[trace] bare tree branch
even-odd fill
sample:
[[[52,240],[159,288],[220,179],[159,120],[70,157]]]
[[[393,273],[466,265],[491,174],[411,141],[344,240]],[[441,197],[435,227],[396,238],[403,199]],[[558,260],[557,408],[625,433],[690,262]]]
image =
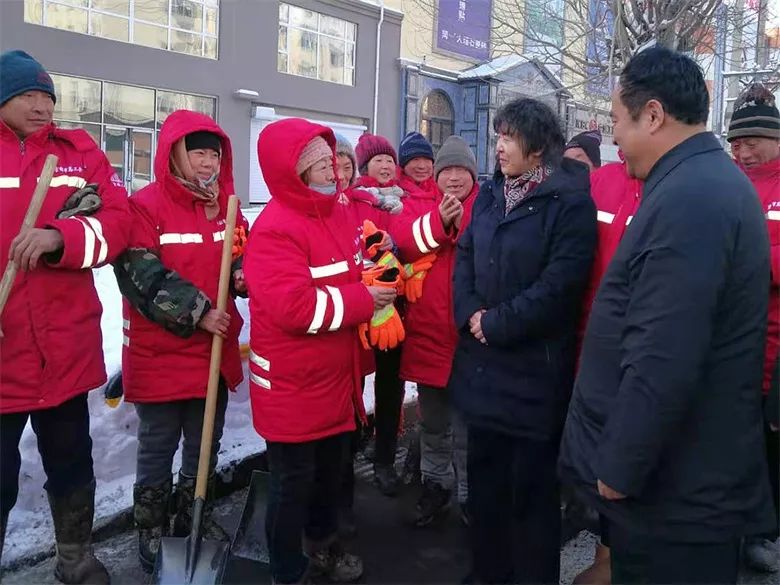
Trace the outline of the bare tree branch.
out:
[[[675,49],[713,55],[718,50],[714,26],[723,0],[493,0],[491,43],[493,57],[515,54],[537,59],[559,75],[565,86],[586,88],[584,95],[600,101],[605,96],[589,89],[599,86],[609,88],[613,78],[640,48],[652,42]],[[755,26],[756,16],[730,6],[726,9],[725,18],[731,36]],[[438,0],[403,0],[414,9],[407,11],[423,15],[429,22],[436,12]],[[730,61],[731,48],[722,48],[724,64]],[[762,40],[754,38],[750,41],[754,46]],[[744,48],[750,44],[742,41]]]

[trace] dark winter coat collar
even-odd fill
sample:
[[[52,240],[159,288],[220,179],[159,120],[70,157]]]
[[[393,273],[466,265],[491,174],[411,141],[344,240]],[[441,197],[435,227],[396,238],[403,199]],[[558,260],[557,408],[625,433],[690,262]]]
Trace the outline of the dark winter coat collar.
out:
[[[670,150],[659,159],[648,174],[643,191],[643,197],[646,198],[664,178],[683,162],[690,158],[704,153],[724,150],[717,139],[711,132],[704,131],[689,138]]]
[[[582,163],[565,157],[558,166],[554,167],[553,173],[543,182],[519,205],[512,210],[506,217],[510,218],[529,201],[554,196],[559,196],[577,192],[588,192],[590,183],[588,167]],[[505,208],[504,186],[505,178],[501,175],[495,177],[493,183],[493,196],[501,209]]]

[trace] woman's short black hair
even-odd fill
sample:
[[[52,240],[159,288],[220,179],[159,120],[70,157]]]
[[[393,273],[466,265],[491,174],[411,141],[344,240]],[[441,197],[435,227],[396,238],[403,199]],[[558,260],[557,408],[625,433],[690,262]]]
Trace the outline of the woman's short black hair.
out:
[[[634,120],[638,118],[645,105],[651,100],[656,100],[661,103],[665,112],[680,122],[690,125],[702,124],[707,122],[709,111],[709,93],[700,67],[690,57],[663,47],[654,47],[642,51],[631,59],[622,72],[620,79],[620,98]]]
[[[532,153],[541,152],[542,160],[549,164],[556,164],[561,160],[564,148],[565,140],[558,117],[550,107],[542,102],[531,98],[520,98],[507,103],[499,109],[495,116],[493,126],[495,132],[507,134],[519,141],[526,156]]]

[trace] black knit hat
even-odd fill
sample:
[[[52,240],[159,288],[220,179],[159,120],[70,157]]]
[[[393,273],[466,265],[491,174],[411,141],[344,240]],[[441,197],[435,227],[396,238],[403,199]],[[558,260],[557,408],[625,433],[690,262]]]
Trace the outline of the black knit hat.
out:
[[[591,130],[575,135],[566,145],[564,151],[573,148],[581,148],[587,155],[594,167],[598,168],[601,167],[601,159],[600,148],[602,141],[602,136],[600,130]]]
[[[400,167],[405,167],[407,163],[416,158],[420,157],[429,159],[433,162],[434,158],[432,145],[421,133],[412,131],[405,135],[400,144],[398,149],[399,163]]]
[[[198,131],[185,135],[185,146],[187,151],[202,149],[211,149],[221,154],[221,140],[218,135],[208,131]]]
[[[760,84],[753,84],[742,93],[736,100],[726,139],[730,142],[741,137],[759,137],[780,140],[780,113],[776,105],[774,96],[767,88]]]

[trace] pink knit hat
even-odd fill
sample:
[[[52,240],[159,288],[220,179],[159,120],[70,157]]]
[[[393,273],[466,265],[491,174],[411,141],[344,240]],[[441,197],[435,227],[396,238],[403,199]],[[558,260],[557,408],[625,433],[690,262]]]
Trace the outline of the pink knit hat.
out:
[[[326,158],[331,158],[335,155],[333,150],[322,136],[316,136],[303,148],[295,168],[296,174],[300,175],[320,160]]]
[[[360,136],[359,140],[355,149],[358,166],[361,174],[366,174],[365,172],[368,162],[374,157],[380,155],[390,155],[397,165],[398,158],[395,149],[387,139],[382,136],[367,133]]]

